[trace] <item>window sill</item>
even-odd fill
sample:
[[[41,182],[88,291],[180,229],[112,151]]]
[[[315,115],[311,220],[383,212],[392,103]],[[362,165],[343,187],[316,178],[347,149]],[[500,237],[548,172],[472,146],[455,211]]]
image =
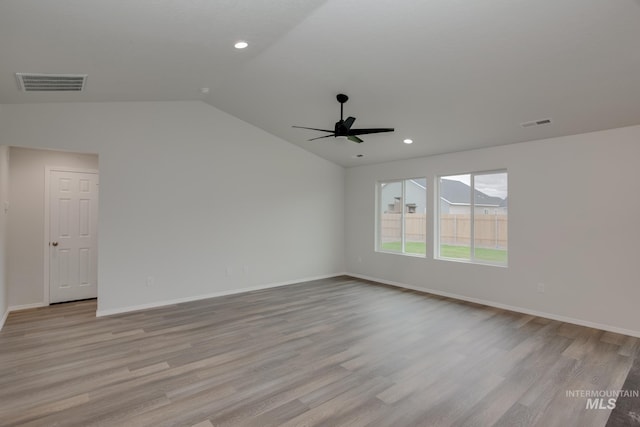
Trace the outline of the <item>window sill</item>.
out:
[[[433,257],[437,261],[443,261],[460,263],[467,264],[485,266],[505,268],[508,268],[508,263],[506,264],[497,263],[485,262],[475,260],[461,259],[453,258],[437,257]]]
[[[381,250],[377,250],[374,252],[378,253],[396,255],[404,256],[414,258],[426,259],[426,254],[419,254],[407,253],[388,251]]]

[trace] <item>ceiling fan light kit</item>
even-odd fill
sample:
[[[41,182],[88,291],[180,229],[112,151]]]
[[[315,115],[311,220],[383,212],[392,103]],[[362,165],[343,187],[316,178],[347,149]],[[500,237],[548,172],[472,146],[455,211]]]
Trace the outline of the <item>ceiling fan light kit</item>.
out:
[[[388,132],[393,132],[395,128],[376,128],[352,129],[353,124],[357,118],[351,116],[344,120],[343,115],[344,104],[349,100],[348,96],[344,94],[339,94],[335,97],[340,104],[340,120],[334,124],[334,130],[297,126],[291,126],[294,128],[313,130],[330,133],[326,135],[310,139],[308,141],[331,137],[337,138],[344,137],[352,142],[359,143],[364,142],[358,135]]]

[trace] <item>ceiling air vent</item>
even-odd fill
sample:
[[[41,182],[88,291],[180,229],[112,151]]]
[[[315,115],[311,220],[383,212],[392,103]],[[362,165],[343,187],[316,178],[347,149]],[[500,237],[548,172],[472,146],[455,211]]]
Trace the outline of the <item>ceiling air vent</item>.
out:
[[[87,76],[86,74],[40,74],[16,73],[19,87],[22,91],[29,92],[69,92],[78,92],[83,90]]]
[[[521,122],[521,126],[525,128],[530,127],[544,125],[551,124],[551,119],[541,119],[539,120],[522,123]]]

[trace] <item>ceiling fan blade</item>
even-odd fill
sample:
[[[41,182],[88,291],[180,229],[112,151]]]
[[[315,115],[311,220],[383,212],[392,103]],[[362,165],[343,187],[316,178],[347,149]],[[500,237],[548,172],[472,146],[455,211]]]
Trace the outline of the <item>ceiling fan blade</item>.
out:
[[[291,126],[294,128],[318,131],[327,133],[328,134],[307,140],[310,141],[331,137],[338,138],[336,137],[345,138],[356,143],[361,143],[364,141],[356,135],[370,134],[388,132],[393,132],[395,128],[375,128],[351,129],[357,118],[350,116],[345,120],[343,118],[343,110],[344,104],[348,99],[348,95],[340,94],[336,97],[340,105],[340,120],[335,125],[333,130],[299,126]]]
[[[335,137],[335,134],[331,133],[333,134],[318,137],[310,139],[307,141],[311,141],[319,139],[331,137]]]
[[[307,127],[297,126],[292,126],[292,128],[296,128],[312,130],[327,132],[329,132],[333,133],[334,131],[335,130],[330,130]]]
[[[348,133],[348,135],[354,135],[371,134],[375,133],[392,132],[394,131],[394,128],[371,128],[367,129],[350,129]]]
[[[347,130],[349,130],[355,121],[356,119],[353,117],[349,117],[344,121],[344,125]]]

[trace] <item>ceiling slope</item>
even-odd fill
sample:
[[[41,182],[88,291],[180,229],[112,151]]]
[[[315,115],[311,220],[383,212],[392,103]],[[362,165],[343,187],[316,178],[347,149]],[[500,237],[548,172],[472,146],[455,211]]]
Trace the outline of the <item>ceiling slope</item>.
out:
[[[403,0],[370,2],[365,0],[176,2],[165,0],[128,2],[43,1],[7,0],[0,2],[0,103],[64,101],[137,101],[199,99],[340,165],[351,166],[512,143],[637,124],[640,120],[640,6],[638,0],[541,0],[474,2],[455,0]],[[89,73],[86,92],[76,95],[20,93],[13,76],[14,72]],[[361,145],[331,138],[308,142],[317,133],[290,127],[296,125],[330,129],[339,117],[337,93],[350,95],[344,115],[357,117],[355,127],[395,127],[394,133],[367,136]],[[250,46],[241,52],[230,47],[237,39],[249,40]],[[521,123],[550,118],[550,125],[522,127]],[[207,96],[199,93],[202,86],[212,88]],[[406,137],[415,141],[411,146],[401,143]]]

